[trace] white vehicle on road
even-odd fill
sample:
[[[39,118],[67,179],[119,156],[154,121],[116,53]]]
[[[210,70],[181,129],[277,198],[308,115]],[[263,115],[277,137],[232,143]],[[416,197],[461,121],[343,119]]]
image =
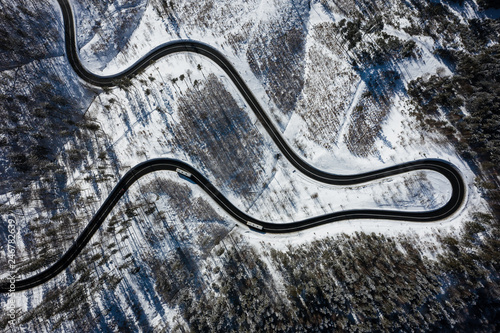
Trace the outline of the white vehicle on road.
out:
[[[177,167],[176,172],[189,178],[193,175],[192,174],[179,168],[178,169]]]
[[[264,228],[262,226],[252,222],[248,221],[247,220],[247,225],[256,229],[261,230]]]

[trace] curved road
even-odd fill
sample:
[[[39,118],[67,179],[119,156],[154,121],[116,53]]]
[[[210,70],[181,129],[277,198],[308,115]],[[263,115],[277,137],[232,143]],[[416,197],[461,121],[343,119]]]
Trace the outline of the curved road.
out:
[[[82,64],[78,55],[73,14],[68,0],[59,0],[64,20],[66,52],[69,62],[77,74],[88,83],[103,87],[115,86],[120,79],[131,77],[146,68],[154,61],[169,54],[181,52],[194,52],[210,59],[223,69],[233,82],[286,158],[300,171],[311,178],[324,183],[338,185],[353,185],[415,170],[430,170],[438,172],[447,178],[452,187],[452,195],[445,205],[435,210],[420,212],[366,209],[337,212],[289,223],[277,224],[258,220],[242,212],[227,199],[199,172],[187,163],[174,159],[162,158],[149,160],[137,165],[127,172],[115,187],[84,230],[64,255],[49,268],[27,279],[16,281],[15,291],[25,290],[39,285],[51,279],[69,266],[87,244],[127,189],[138,179],[149,173],[162,170],[186,173],[191,180],[198,185],[221,207],[237,221],[261,232],[276,233],[284,233],[297,231],[328,223],[349,219],[378,219],[401,220],[420,222],[433,222],[450,216],[460,208],[465,198],[465,184],[458,170],[451,164],[445,161],[436,159],[427,159],[410,162],[374,171],[355,175],[337,175],[318,170],[299,157],[291,148],[271,121],[233,66],[221,53],[209,46],[200,42],[188,40],[181,40],[167,43],[157,47],[123,72],[109,76],[99,76],[88,71]],[[0,285],[0,293],[9,292],[9,285],[5,283]]]

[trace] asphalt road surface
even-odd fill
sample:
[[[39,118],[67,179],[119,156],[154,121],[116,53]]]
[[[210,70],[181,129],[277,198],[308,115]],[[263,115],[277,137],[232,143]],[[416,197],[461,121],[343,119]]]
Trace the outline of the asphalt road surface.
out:
[[[338,185],[354,185],[416,170],[429,170],[437,172],[446,177],[452,186],[452,195],[446,204],[436,210],[414,212],[408,211],[365,209],[342,211],[314,217],[300,221],[277,224],[258,220],[244,213],[230,202],[199,172],[187,163],[174,159],[162,158],[149,160],[135,166],[125,174],[115,187],[87,226],[64,255],[49,268],[29,278],[16,281],[15,291],[26,290],[42,284],[54,277],[70,265],[86,245],[122,196],[135,181],[146,174],[160,170],[178,172],[198,185],[223,209],[237,221],[257,231],[271,233],[286,233],[298,231],[324,224],[349,219],[373,219],[400,220],[418,222],[432,222],[444,219],[452,215],[462,206],[466,193],[464,181],[459,171],[447,161],[436,159],[426,159],[414,161],[374,171],[353,175],[335,175],[315,168],[298,156],[288,144],[257,101],[250,90],[229,61],[218,51],[201,42],[189,40],[180,40],[167,43],[154,49],[126,70],[112,76],[99,76],[88,71],[80,62],[76,40],[73,14],[68,0],[58,0],[64,20],[66,55],[72,67],[82,80],[94,86],[105,87],[116,86],[120,79],[132,77],[158,59],[170,54],[182,52],[197,53],[210,59],[223,69],[236,86],[283,154],[297,170],[311,178],[323,183]],[[0,293],[9,292],[9,285],[4,283],[0,287]]]

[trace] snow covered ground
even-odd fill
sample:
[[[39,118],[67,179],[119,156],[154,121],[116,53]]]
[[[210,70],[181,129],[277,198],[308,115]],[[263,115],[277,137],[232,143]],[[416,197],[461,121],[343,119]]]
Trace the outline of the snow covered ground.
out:
[[[105,182],[97,184],[89,175],[101,172],[91,168],[100,162],[89,161],[90,167],[74,170],[67,185],[79,184],[87,195],[96,197],[94,204],[78,210],[90,214],[98,208],[119,178],[132,166],[145,160],[158,157],[169,157],[185,161],[197,168],[210,180],[240,209],[259,219],[279,223],[299,220],[336,211],[364,208],[418,211],[435,209],[446,203],[451,194],[450,184],[440,175],[431,171],[413,172],[355,186],[345,187],[325,185],[309,179],[297,171],[284,158],[276,159],[279,151],[223,71],[208,60],[196,54],[174,54],[158,61],[132,80],[132,86],[126,90],[115,88],[97,95],[87,112],[98,124],[107,137],[106,143],[98,149],[112,151],[116,169],[108,168],[104,172],[113,175]],[[361,232],[396,236],[401,234],[418,236],[422,242],[433,243],[438,233],[458,233],[463,223],[477,211],[487,211],[487,206],[475,184],[475,176],[450,143],[438,133],[426,132],[411,114],[414,108],[408,96],[396,91],[391,97],[387,115],[380,120],[381,129],[368,156],[355,155],[347,146],[347,133],[354,126],[352,113],[368,88],[363,76],[353,70],[346,56],[323,47],[313,34],[314,26],[326,22],[338,22],[346,17],[341,13],[327,12],[319,2],[312,2],[307,27],[305,73],[312,73],[313,59],[309,56],[315,47],[339,67],[328,69],[324,81],[342,70],[342,77],[327,84],[342,100],[331,101],[333,106],[345,105],[339,112],[340,124],[328,143],[328,134],[317,140],[312,123],[298,107],[290,117],[282,113],[267,94],[263,83],[252,71],[246,56],[246,48],[251,35],[266,33],[258,30],[259,22],[271,22],[280,15],[279,6],[270,1],[241,3],[226,23],[228,33],[203,28],[183,18],[174,23],[155,9],[152,2],[137,1],[136,27],[114,57],[95,57],[95,50],[104,43],[102,34],[92,32],[92,25],[86,18],[100,16],[92,7],[75,6],[81,61],[95,73],[106,75],[120,72],[163,43],[181,38],[198,40],[217,48],[231,61],[264,108],[272,117],[291,146],[313,166],[337,174],[356,174],[424,158],[439,158],[453,163],[461,172],[467,185],[467,196],[463,206],[453,217],[434,223],[424,223],[371,220],[344,221],[286,235],[270,235],[253,232],[244,226],[234,227],[234,222],[196,186],[175,176],[158,173],[129,188],[128,199],[145,197],[140,185],[157,178],[169,180],[189,188],[192,200],[201,199],[211,203],[213,210],[225,220],[231,233],[239,234],[260,252],[273,248],[285,250],[290,244],[305,244],[320,237]],[[249,167],[255,169],[259,176],[252,193],[240,193],[226,180],[218,178],[195,157],[189,155],[185,146],[174,144],[179,140],[188,142],[189,138],[180,136],[176,129],[182,121],[179,99],[195,88],[194,82],[204,82],[212,72],[239,105],[241,114],[249,118],[249,125],[257,130],[262,143],[261,154],[256,156]],[[433,55],[434,40],[423,37],[414,38],[394,27],[385,25],[384,31],[403,40],[415,40],[421,58],[397,61],[396,67],[404,85],[416,78],[433,74],[450,75],[450,69]],[[195,221],[189,220],[187,228],[182,221],[175,222],[177,207],[171,207],[168,196],[148,193],[158,210],[168,212],[172,224],[179,228],[186,228],[186,243],[199,251],[195,242],[204,232]],[[120,238],[120,253],[136,253],[142,250],[146,226],[154,224],[150,215],[142,214],[125,232],[131,238]],[[159,325],[163,319],[172,322],[177,310],[164,305],[161,311],[136,281],[126,279],[125,283],[137,294],[153,324]],[[42,287],[34,292],[25,293],[17,303],[25,305],[24,311],[42,301]],[[113,263],[100,266],[98,274],[114,271],[127,261],[117,254],[113,257]],[[20,225],[29,226],[29,217],[38,215],[36,207],[26,207]],[[242,34],[246,41],[242,42],[239,49],[231,46],[229,32]],[[166,241],[162,250],[155,254],[165,258],[178,245]],[[116,5],[115,11],[111,10],[106,20],[111,23],[121,8]],[[298,99],[315,98],[311,90],[306,90]],[[115,295],[126,297],[127,291],[122,283]],[[230,163],[230,156],[220,156],[217,163]],[[220,12],[227,3],[219,2],[213,11]],[[103,25],[107,30],[105,36],[113,35],[112,25]],[[106,300],[100,298],[95,300],[98,307],[104,307]],[[19,197],[6,195],[4,200],[15,201]],[[254,148],[251,142],[246,144],[250,155]],[[277,274],[273,278],[278,285],[281,278]],[[54,283],[60,283],[64,280],[61,274]],[[96,243],[104,241],[98,234]]]
[[[221,189],[235,204],[259,218],[277,222],[295,220],[342,209],[369,208],[418,210],[434,209],[446,202],[450,194],[450,187],[446,180],[431,171],[393,177],[375,183],[348,188],[340,188],[317,183],[301,175],[286,161],[278,160],[270,181],[249,206],[240,202],[238,193],[232,192],[230,188]],[[202,80],[205,73],[215,73],[259,129],[266,142],[266,158],[255,163],[270,164],[273,157],[278,151],[224,73],[209,61],[195,54],[177,54],[160,60],[145,71],[140,77],[156,77],[155,82],[134,86],[134,90],[154,91],[149,97],[142,93],[138,93],[144,104],[133,106],[141,109],[140,118],[131,109],[127,98],[129,94],[114,88],[111,94],[120,108],[103,109],[102,103],[95,103],[90,109],[90,114],[99,120],[118,154],[117,158],[121,165],[130,166],[149,158],[164,156],[173,157],[193,163],[192,157],[164,143],[171,138],[165,130],[165,117],[158,109],[166,110],[172,126],[177,119],[175,97],[188,87],[187,83],[173,87],[169,80],[190,72],[190,80]],[[422,158],[438,158],[450,161],[460,169],[469,185],[466,207],[453,220],[460,220],[467,215],[470,208],[474,211],[484,205],[473,185],[474,176],[464,161],[459,158],[453,148],[435,133],[423,133],[409,113],[413,109],[406,95],[394,94],[389,115],[383,120],[381,133],[375,144],[375,153],[368,157],[358,157],[348,151],[343,133],[350,122],[349,111],[357,104],[363,89],[362,85],[360,89],[344,88],[351,91],[352,101],[345,111],[344,124],[333,149],[326,149],[308,139],[309,129],[302,118],[295,113],[287,123],[284,135],[291,144],[298,140],[302,146],[298,153],[306,152],[308,161],[314,166],[333,173],[344,174],[364,172]],[[164,27],[169,25],[149,3],[144,12],[140,23],[121,52],[106,65],[88,55],[97,36],[82,46],[82,60],[98,74],[112,74],[123,70],[162,43],[181,38],[200,40],[221,50],[232,62],[267,110],[275,109],[258,79],[252,73],[244,56],[244,52],[237,52],[224,46],[224,36],[214,36],[212,32],[194,27],[184,27],[179,37]],[[449,75],[449,69],[432,54],[433,41],[425,38],[415,38],[422,55],[421,59],[401,61],[398,65],[404,84],[422,75],[434,74],[441,68],[441,75]],[[313,3],[308,27],[332,20],[319,3]],[[411,38],[408,34],[387,25],[384,31],[405,40]],[[392,234],[404,231],[406,227],[399,229],[394,226],[398,223],[387,222],[392,228],[381,228],[380,232]],[[262,10],[272,17],[268,6],[264,11],[262,2],[260,7],[250,5],[244,8],[255,14]],[[345,232],[341,223],[327,227],[333,232]],[[429,229],[429,224],[421,225],[410,223],[411,229]],[[338,21],[345,17],[333,13],[333,21]],[[342,64],[347,60],[333,54]],[[372,225],[372,222],[357,221],[362,225]],[[202,64],[203,72],[196,70],[198,64]],[[217,183],[206,169],[208,178]],[[444,226],[441,222],[432,227]],[[107,96],[100,96],[101,102]],[[84,13],[77,13],[78,18]],[[279,110],[276,114],[280,119]]]

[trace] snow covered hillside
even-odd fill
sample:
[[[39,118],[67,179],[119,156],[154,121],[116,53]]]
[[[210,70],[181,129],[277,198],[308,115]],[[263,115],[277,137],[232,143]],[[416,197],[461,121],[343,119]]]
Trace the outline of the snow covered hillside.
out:
[[[443,109],[423,122],[420,107],[407,90],[417,79],[452,78],[456,68],[436,50],[447,48],[467,52],[468,44],[445,25],[454,23],[467,32],[472,20],[497,22],[495,10],[484,11],[476,1],[427,3],[423,1],[277,0],[246,1],[72,0],[81,60],[93,73],[110,75],[124,70],[161,44],[178,39],[198,40],[220,50],[233,64],[294,150],[314,167],[336,174],[357,174],[423,158],[438,158],[451,162],[461,171],[468,189],[464,205],[454,216],[432,224],[371,220],[346,221],[281,236],[257,233],[235,222],[198,187],[170,172],[154,172],[133,184],[84,251],[67,270],[42,286],[15,294],[17,326],[9,326],[7,316],[0,314],[0,330],[41,332],[68,331],[310,331],[436,328],[455,328],[474,304],[459,298],[453,251],[481,253],[461,247],[456,239],[464,238],[477,247],[490,231],[490,210],[472,162],[463,158],[452,141],[438,128],[452,125]],[[328,186],[305,177],[287,161],[224,71],[208,59],[196,54],[180,53],[159,59],[133,79],[117,82],[117,87],[100,89],[81,82],[65,58],[63,23],[57,0],[32,2],[2,0],[2,23],[0,63],[0,147],[0,223],[0,278],[7,279],[7,220],[15,220],[20,231],[15,248],[18,275],[25,278],[48,267],[68,249],[118,181],[133,165],[154,157],[168,157],[183,160],[202,172],[230,201],[247,214],[274,223],[296,221],[336,211],[365,208],[417,211],[437,209],[449,200],[452,188],[444,176],[432,171],[416,171],[350,187]],[[490,272],[466,266],[467,274]],[[9,30],[20,35],[18,43],[8,38]],[[9,296],[0,295],[1,307]],[[499,42],[487,37],[489,46]]]

